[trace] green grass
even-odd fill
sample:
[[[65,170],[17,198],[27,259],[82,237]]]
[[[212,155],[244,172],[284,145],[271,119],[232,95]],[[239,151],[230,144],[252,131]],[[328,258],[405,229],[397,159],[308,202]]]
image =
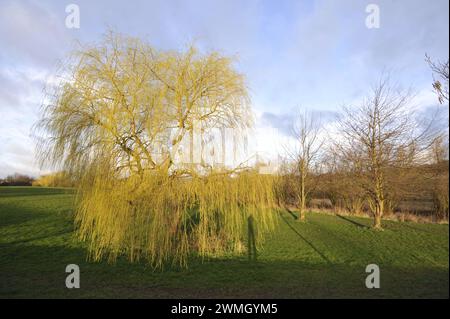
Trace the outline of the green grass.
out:
[[[381,232],[369,229],[371,221],[365,218],[343,217],[314,213],[307,214],[307,223],[296,222],[288,212],[280,212],[278,230],[268,238],[255,263],[248,261],[245,255],[227,258],[203,261],[193,258],[188,269],[169,268],[164,271],[153,272],[144,262],[131,264],[123,259],[114,264],[86,262],[86,246],[73,238],[73,195],[70,189],[11,187],[0,187],[0,298],[7,298],[118,298],[182,298],[186,297],[221,298],[321,298],[449,298],[448,280],[449,234],[448,225],[404,223],[384,221],[385,230]],[[79,264],[81,271],[81,289],[65,289],[65,266],[72,263]],[[381,289],[367,289],[365,285],[365,266],[371,263],[379,264],[381,272]]]

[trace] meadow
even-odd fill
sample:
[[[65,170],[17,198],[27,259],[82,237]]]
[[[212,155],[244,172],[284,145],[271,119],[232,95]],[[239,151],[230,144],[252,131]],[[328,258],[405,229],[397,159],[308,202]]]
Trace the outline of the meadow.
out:
[[[388,221],[383,221],[384,231],[371,230],[372,220],[367,218],[333,215],[314,212],[306,212],[306,222],[299,222],[287,211],[273,211],[278,217],[278,228],[266,240],[255,261],[249,261],[246,254],[201,260],[194,256],[190,256],[188,269],[167,266],[164,270],[153,271],[145,262],[130,263],[122,257],[114,264],[106,262],[91,262],[87,260],[87,245],[75,239],[73,222],[74,196],[72,189],[33,187],[0,187],[0,298],[449,298],[449,225]],[[65,285],[65,267],[69,264],[78,264],[81,271],[81,288],[68,290]],[[379,265],[381,274],[381,289],[367,289],[365,285],[365,267],[373,263]]]

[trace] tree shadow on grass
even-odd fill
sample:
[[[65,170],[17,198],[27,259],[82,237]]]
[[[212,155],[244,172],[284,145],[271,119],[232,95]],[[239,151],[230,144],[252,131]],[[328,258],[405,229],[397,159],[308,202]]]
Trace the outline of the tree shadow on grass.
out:
[[[337,217],[343,220],[353,224],[360,228],[366,229],[370,229],[370,227],[363,224],[355,221],[349,218],[339,214],[336,214]]]
[[[279,214],[284,222],[285,222],[292,231],[296,233],[298,237],[299,237],[304,241],[323,259],[329,264],[333,264],[332,263],[316,246],[304,236],[295,228],[291,225],[283,215],[284,214],[280,213]]]
[[[68,188],[51,188],[29,187],[4,187],[0,186],[0,199],[3,198],[21,197],[36,196],[59,195],[71,195],[75,194],[74,189]]]
[[[296,220],[300,219],[299,218],[298,215],[296,215],[293,211],[286,207],[285,206],[285,210]]]
[[[367,289],[364,283],[366,275],[364,265],[324,264],[316,264],[306,263],[300,260],[262,260],[255,262],[249,262],[244,258],[235,258],[208,260],[202,262],[200,258],[191,258],[188,269],[169,267],[162,271],[154,271],[143,262],[131,263],[121,257],[114,265],[104,262],[86,262],[86,249],[62,246],[4,245],[0,251],[0,271],[2,278],[0,285],[0,298],[7,298],[400,298],[448,298],[448,269],[440,268],[398,268],[382,266],[382,289]],[[65,267],[69,264],[77,264],[80,268],[80,289],[66,289],[65,284]]]
[[[36,220],[50,216],[54,216],[56,212],[50,211],[46,208],[37,207],[19,206],[15,203],[4,202],[0,202],[0,228],[9,226],[18,225],[32,220]]]
[[[54,237],[68,234],[73,233],[73,229],[66,229],[68,230],[63,230],[50,233],[43,235],[30,238],[23,239],[9,242],[0,244],[0,247],[4,246],[15,245],[26,244],[35,241],[47,239]]]

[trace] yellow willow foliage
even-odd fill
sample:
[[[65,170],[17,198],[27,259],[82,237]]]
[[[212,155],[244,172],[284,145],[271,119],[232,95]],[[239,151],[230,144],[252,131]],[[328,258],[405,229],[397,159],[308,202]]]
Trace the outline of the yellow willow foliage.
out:
[[[246,240],[247,220],[249,216],[253,216],[253,222],[256,229],[256,243],[260,245],[263,241],[264,235],[275,227],[276,221],[272,210],[274,201],[272,177],[260,175],[255,172],[246,171],[233,175],[212,172],[207,176],[199,176],[187,178],[174,178],[164,173],[153,172],[145,175],[143,179],[133,178],[105,180],[105,176],[99,175],[89,180],[80,188],[80,204],[76,219],[80,238],[89,241],[91,256],[96,261],[106,256],[112,262],[120,255],[127,255],[131,261],[146,259],[155,267],[162,267],[167,261],[186,266],[188,256],[193,253],[203,256],[218,256],[231,252],[241,252]]]
[[[253,171],[233,168],[217,170],[206,163],[181,163],[175,156],[198,126],[204,134],[215,128],[243,129],[250,126],[252,119],[248,96],[243,75],[234,70],[231,59],[216,52],[203,54],[193,47],[184,52],[161,51],[138,39],[108,33],[102,42],[84,47],[74,53],[53,93],[49,95],[41,119],[35,127],[45,133],[38,145],[38,154],[42,165],[52,165],[65,172],[77,181],[78,199],[76,221],[79,237],[88,241],[92,258],[96,260],[106,257],[113,262],[119,255],[127,255],[132,260],[147,259],[154,267],[161,267],[167,262],[185,265],[190,254],[212,256],[242,250],[247,228],[247,217],[252,216],[259,245],[265,233],[274,227],[276,221],[271,211],[273,200],[272,177],[260,175]]]

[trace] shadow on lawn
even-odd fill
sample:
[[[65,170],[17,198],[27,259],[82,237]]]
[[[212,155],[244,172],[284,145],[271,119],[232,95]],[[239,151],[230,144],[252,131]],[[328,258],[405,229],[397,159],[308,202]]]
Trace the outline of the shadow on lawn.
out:
[[[360,228],[366,229],[370,229],[371,228],[361,223],[355,221],[349,218],[339,214],[336,214],[337,217],[343,220],[353,224],[354,225]]]
[[[154,271],[144,263],[132,263],[120,258],[115,264],[86,262],[86,249],[60,246],[2,245],[0,252],[0,271],[2,278],[0,285],[0,298],[184,298],[374,298],[397,298],[401,297],[422,298],[448,298],[448,270],[440,268],[424,268],[404,269],[382,266],[382,289],[367,289],[364,284],[366,275],[364,266],[352,266],[340,264],[310,264],[297,260],[264,260],[248,262],[245,257],[202,261],[198,258],[191,258],[188,270],[169,266],[163,271]],[[80,268],[80,289],[66,289],[65,284],[65,267],[69,264],[77,264]]]
[[[321,256],[321,258],[325,260],[328,264],[332,264],[332,263],[317,247],[313,245],[311,241],[310,241],[305,237],[296,229],[288,222],[281,212],[279,212],[279,214],[284,222],[288,225],[291,230],[296,233],[298,237],[299,237],[309,245],[315,252]]]
[[[0,202],[0,213],[2,217],[0,220],[0,227],[4,227],[9,226],[21,224],[33,220],[38,220],[55,214],[50,211],[44,207],[37,207],[19,206],[15,203],[4,202]]]
[[[293,220],[298,220],[299,217],[291,210],[289,208],[285,207],[285,210],[295,219]]]
[[[68,188],[51,188],[29,187],[4,187],[0,186],[0,198],[26,197],[31,196],[36,196],[59,195],[72,195],[75,193],[74,189]]]
[[[73,230],[72,229],[68,229],[66,230],[56,231],[52,233],[50,233],[43,235],[30,238],[23,239],[0,244],[0,247],[5,246],[13,245],[17,245],[29,243],[35,241],[47,239],[58,236],[69,234],[73,232]]]

